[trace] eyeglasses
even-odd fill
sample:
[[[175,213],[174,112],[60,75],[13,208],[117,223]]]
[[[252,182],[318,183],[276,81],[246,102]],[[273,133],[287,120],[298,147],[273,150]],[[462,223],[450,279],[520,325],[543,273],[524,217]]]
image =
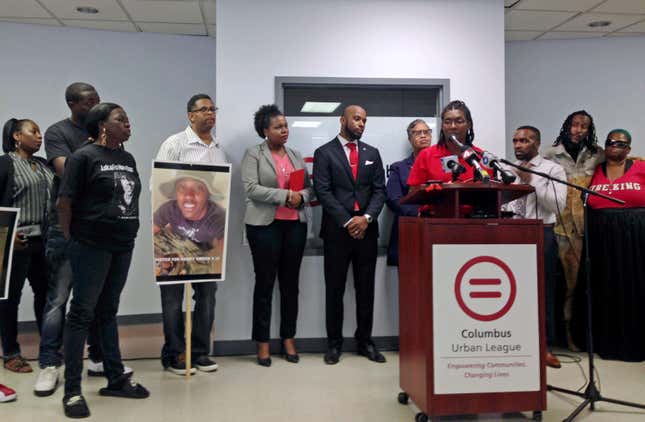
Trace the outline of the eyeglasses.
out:
[[[630,147],[630,143],[624,141],[620,141],[609,139],[607,139],[605,143],[605,148],[611,147],[615,147],[621,149],[625,149]]]
[[[427,129],[429,130],[414,130],[410,132],[413,137],[417,137],[421,135],[427,136],[431,135],[432,131],[433,130]]]
[[[200,107],[202,108],[191,110],[191,112],[207,113],[208,112],[215,113],[219,110],[218,109],[217,107]]]

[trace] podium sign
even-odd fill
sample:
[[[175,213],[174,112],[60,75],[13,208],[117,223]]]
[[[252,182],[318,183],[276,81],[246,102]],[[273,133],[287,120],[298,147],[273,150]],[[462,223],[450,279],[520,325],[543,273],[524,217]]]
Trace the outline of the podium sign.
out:
[[[535,244],[433,244],[432,249],[433,331],[434,357],[434,394],[455,394],[540,391],[540,363],[537,249]]]

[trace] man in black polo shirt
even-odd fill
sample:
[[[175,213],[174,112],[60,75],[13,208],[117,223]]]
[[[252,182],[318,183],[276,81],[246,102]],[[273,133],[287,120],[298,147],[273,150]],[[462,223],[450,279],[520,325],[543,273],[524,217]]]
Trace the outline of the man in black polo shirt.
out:
[[[46,252],[49,268],[50,278],[48,286],[47,301],[43,317],[39,355],[39,365],[41,369],[34,387],[35,394],[39,396],[47,396],[52,394],[58,385],[59,377],[57,368],[62,364],[61,350],[65,312],[71,289],[72,275],[67,249],[68,243],[64,238],[58,222],[55,204],[61,179],[64,173],[66,159],[90,138],[84,126],[85,117],[91,108],[100,102],[99,96],[94,87],[86,83],[77,82],[68,86],[65,92],[66,102],[71,112],[71,116],[50,126],[44,136],[45,149],[48,162],[56,174],[51,194],[52,202],[48,212],[48,225],[46,245]],[[88,376],[103,376],[102,351],[100,346],[95,324],[92,324],[88,338],[89,351]],[[125,367],[126,373],[132,372],[131,368]]]

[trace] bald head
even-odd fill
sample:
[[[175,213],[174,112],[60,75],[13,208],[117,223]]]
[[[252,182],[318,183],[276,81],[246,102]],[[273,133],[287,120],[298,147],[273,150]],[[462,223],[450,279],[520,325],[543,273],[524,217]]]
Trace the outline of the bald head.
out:
[[[345,138],[351,141],[360,139],[365,128],[367,117],[365,109],[357,105],[349,105],[344,109],[343,114],[340,119],[341,127],[340,134]]]

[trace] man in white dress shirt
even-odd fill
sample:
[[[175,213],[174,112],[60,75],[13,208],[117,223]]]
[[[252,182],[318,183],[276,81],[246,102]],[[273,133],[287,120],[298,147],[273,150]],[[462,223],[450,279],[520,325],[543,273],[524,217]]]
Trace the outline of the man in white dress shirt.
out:
[[[556,328],[555,302],[556,284],[556,271],[558,259],[558,245],[553,230],[557,215],[563,210],[566,203],[567,186],[530,173],[512,168],[508,169],[518,176],[518,182],[534,186],[535,192],[510,203],[506,208],[514,213],[518,218],[541,219],[544,224],[544,259],[547,346],[555,344]],[[520,126],[515,132],[512,141],[517,165],[547,174],[561,180],[566,180],[566,175],[562,166],[539,155],[539,151],[541,135],[539,130],[532,126]],[[546,365],[558,369],[561,365],[557,357],[548,351],[545,358]]]
[[[185,130],[169,137],[161,146],[156,159],[164,161],[175,161],[187,163],[222,164],[227,162],[227,157],[212,134],[215,125],[217,108],[207,94],[196,94],[189,99],[187,106],[187,114],[190,124]],[[184,375],[187,371],[185,360],[185,334],[182,307],[184,291],[184,284],[160,286],[165,341],[161,358],[163,367],[179,375]],[[192,361],[195,367],[189,368],[192,374],[198,369],[205,372],[215,371],[218,366],[209,356],[210,346],[210,335],[214,319],[217,282],[201,282],[193,284],[195,305],[193,315],[192,348]]]

